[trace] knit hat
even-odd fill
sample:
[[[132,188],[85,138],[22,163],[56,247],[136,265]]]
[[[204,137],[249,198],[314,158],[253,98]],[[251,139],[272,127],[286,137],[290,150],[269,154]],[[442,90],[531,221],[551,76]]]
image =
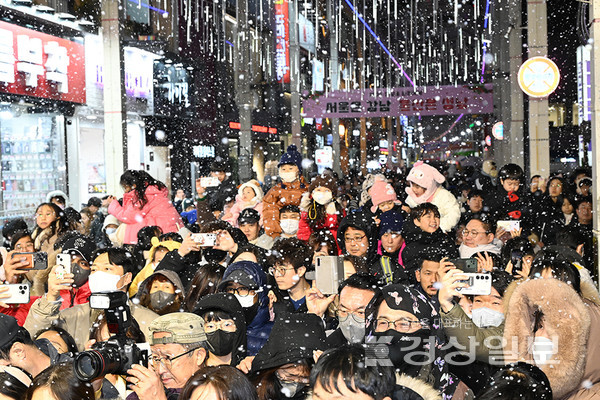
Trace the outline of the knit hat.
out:
[[[377,209],[378,205],[384,202],[391,200],[398,204],[397,196],[395,191],[391,184],[377,179],[369,191],[373,205],[370,210],[374,213]]]
[[[321,174],[313,179],[309,187],[308,192],[311,192],[318,187],[324,187],[332,191],[333,196],[335,197],[337,193],[337,185],[335,179],[331,175],[327,174]]]
[[[291,145],[287,147],[287,152],[283,154],[278,165],[280,167],[287,164],[290,165],[296,165],[298,168],[300,173],[302,173],[302,158],[301,154],[297,151],[297,147],[295,145]]]
[[[86,262],[91,262],[93,253],[96,249],[96,244],[91,240],[87,238],[82,235],[74,235],[68,238],[62,245],[62,252],[67,253],[73,255],[78,255],[82,257]]]
[[[152,246],[149,251],[149,259],[152,260],[156,251],[157,247],[164,247],[168,249],[169,251],[178,250],[181,245],[181,243],[171,240],[161,241],[156,237],[152,237],[151,242]]]
[[[152,333],[157,332],[169,332],[172,336],[156,339],[151,335],[150,342],[152,345],[159,344],[167,344],[171,343],[182,344],[191,344],[208,340],[204,328],[204,322],[202,318],[196,314],[184,312],[178,312],[176,313],[171,313],[158,317],[151,322],[147,329]]]
[[[426,189],[425,193],[420,196],[416,196],[411,187],[409,186],[405,189],[407,194],[418,204],[428,202],[431,197],[442,183],[445,182],[445,177],[435,168],[420,161],[415,163],[407,177],[407,181],[414,183]]]
[[[113,224],[119,226],[120,224],[119,220],[114,216],[110,214],[106,216],[103,223],[103,230],[105,230],[107,226]]]
[[[403,231],[402,230],[404,220],[402,215],[395,211],[391,210],[385,212],[380,215],[380,221],[379,230],[380,236],[388,232],[394,232],[398,233]]]

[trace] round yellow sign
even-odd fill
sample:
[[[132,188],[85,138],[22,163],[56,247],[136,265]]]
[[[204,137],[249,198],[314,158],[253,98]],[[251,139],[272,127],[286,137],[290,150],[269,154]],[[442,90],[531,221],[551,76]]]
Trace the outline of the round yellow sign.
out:
[[[560,73],[556,64],[551,60],[546,57],[539,56],[528,59],[520,68],[518,74],[518,82],[523,92],[531,97],[540,98],[546,97],[553,93],[558,86],[560,79]]]

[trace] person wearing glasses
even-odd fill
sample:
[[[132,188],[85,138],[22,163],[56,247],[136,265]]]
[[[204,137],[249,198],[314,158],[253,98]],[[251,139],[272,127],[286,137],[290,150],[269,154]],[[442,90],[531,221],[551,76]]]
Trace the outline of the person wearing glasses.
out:
[[[391,362],[399,374],[414,378],[420,379],[429,384],[445,398],[462,399],[465,393],[472,395],[466,385],[449,372],[449,364],[445,359],[447,346],[439,315],[425,295],[413,288],[400,284],[393,284],[383,288],[380,293],[373,298],[366,310],[366,321],[367,321],[365,342],[367,351],[386,363],[378,365],[385,365]],[[387,347],[387,354],[379,349],[383,345]]]
[[[501,250],[496,241],[494,235],[494,227],[491,221],[482,216],[478,218],[474,218],[469,221],[462,232],[463,242],[459,248],[460,258],[469,258],[478,253],[485,253],[499,255]]]
[[[307,312],[306,297],[306,292],[311,287],[305,276],[307,270],[312,267],[313,253],[312,249],[304,242],[295,238],[286,238],[278,240],[272,248],[269,273],[274,278],[276,285],[269,293],[269,295],[275,314],[284,311],[295,313]]]
[[[211,366],[225,365],[236,366],[245,358],[247,342],[246,335],[246,324],[243,309],[234,295],[223,293],[215,293],[204,297],[199,300],[194,309],[194,313],[202,317],[205,324],[204,326],[209,346],[209,353],[206,365]]]
[[[269,304],[267,280],[267,276],[260,265],[251,261],[240,261],[230,264],[226,269],[221,282],[218,288],[219,291],[234,295],[242,306],[246,322],[247,346],[247,350],[248,356],[255,356],[259,350],[266,342],[270,334],[273,324],[270,320]]]
[[[127,379],[133,392],[126,400],[164,400],[176,398],[192,375],[206,364],[209,346],[204,321],[200,316],[190,313],[181,312],[166,314],[153,320],[148,328],[151,333],[150,339],[151,351],[150,364],[148,368],[135,363],[127,372]]]

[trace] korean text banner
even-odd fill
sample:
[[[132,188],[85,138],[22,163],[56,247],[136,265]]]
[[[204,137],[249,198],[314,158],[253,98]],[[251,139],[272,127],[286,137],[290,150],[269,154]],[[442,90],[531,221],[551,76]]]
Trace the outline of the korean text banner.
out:
[[[86,99],[85,86],[85,54],[83,44],[67,40],[15,25],[0,21],[0,91],[15,94],[79,103],[85,103]]]
[[[311,118],[325,117],[334,118],[389,117],[405,115],[418,115],[425,116],[459,114],[484,114],[493,112],[493,84],[471,85],[431,87],[423,88],[416,92],[411,88],[396,88],[392,89],[336,91],[313,99],[306,99],[303,103],[304,112],[302,117]]]

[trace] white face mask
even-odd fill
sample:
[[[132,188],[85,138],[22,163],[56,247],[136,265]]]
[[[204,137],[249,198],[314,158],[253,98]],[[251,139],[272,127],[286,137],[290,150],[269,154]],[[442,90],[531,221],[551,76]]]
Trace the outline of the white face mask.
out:
[[[109,236],[116,232],[117,228],[107,228],[105,231],[107,236]]]
[[[254,304],[254,296],[246,295],[248,296],[242,296],[236,293],[234,295],[238,300],[240,304],[243,308],[249,308],[253,306]]]
[[[323,205],[327,204],[328,203],[332,200],[333,196],[331,191],[329,190],[325,192],[321,192],[313,191],[312,193],[312,197],[316,203]]]
[[[280,225],[283,232],[287,235],[294,235],[298,232],[299,226],[299,220],[293,219],[284,219],[280,220]]]
[[[536,365],[543,365],[548,363],[556,352],[553,341],[551,339],[544,337],[535,337],[533,342],[531,351]]]
[[[118,282],[122,276],[112,274],[102,271],[97,271],[89,275],[89,288],[92,293],[105,292],[115,292],[121,290],[117,286]]]
[[[498,327],[504,320],[504,314],[486,307],[482,307],[480,308],[476,308],[472,310],[472,320],[475,325],[480,328],[491,327]]]
[[[280,171],[279,175],[283,182],[288,183],[294,182],[297,178],[297,172],[292,171],[290,172],[282,172]]]

